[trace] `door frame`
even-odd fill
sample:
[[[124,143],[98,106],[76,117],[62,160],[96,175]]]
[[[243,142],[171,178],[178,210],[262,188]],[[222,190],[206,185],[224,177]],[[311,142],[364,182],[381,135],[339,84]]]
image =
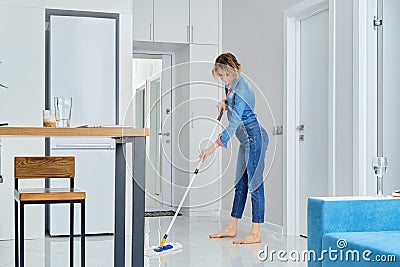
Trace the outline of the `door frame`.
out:
[[[354,0],[353,5],[354,30],[353,31],[353,131],[353,195],[358,195],[363,196],[376,194],[376,177],[373,172],[371,166],[372,158],[378,154],[378,113],[377,96],[378,72],[377,68],[378,64],[378,45],[377,47],[378,38],[377,34],[372,23],[374,16],[378,14],[378,0]]]
[[[284,130],[283,153],[283,177],[285,177],[283,183],[283,223],[285,235],[298,235],[300,227],[299,218],[299,196],[298,185],[299,181],[298,172],[298,152],[296,138],[296,114],[298,110],[297,103],[298,91],[300,86],[299,76],[300,62],[299,58],[300,30],[300,21],[326,10],[329,12],[329,102],[328,140],[329,146],[328,180],[329,196],[335,196],[335,93],[336,89],[335,78],[335,68],[336,64],[335,59],[335,0],[306,0],[284,11],[284,76],[283,120],[285,131]]]
[[[156,105],[151,103],[151,96],[152,90],[151,83],[158,81],[160,84],[160,88],[159,97],[162,98],[162,77],[161,73],[158,73],[146,79],[145,92],[145,102],[144,113],[146,116],[144,122],[149,124],[144,126],[151,129],[150,121],[151,115],[151,111]],[[156,197],[151,197],[156,199],[156,201],[160,201],[164,203],[163,193],[161,188],[165,188],[160,184],[165,181],[155,181],[155,194],[159,196],[161,193],[161,199],[157,199]],[[159,145],[159,150],[160,154],[155,157],[159,157],[160,163],[159,161],[161,167],[163,159],[161,152],[162,150],[162,137],[158,135]],[[160,119],[159,123],[160,131],[162,130],[162,109],[161,111],[162,105],[162,100],[160,106]],[[149,152],[150,150],[150,142],[145,143]],[[163,173],[163,170],[160,171]],[[155,165],[154,167],[157,169]]]
[[[165,69],[169,69],[170,75],[167,79],[161,79],[162,88],[165,86],[170,86],[171,89],[174,82],[173,71],[173,67],[175,64],[175,53],[168,51],[162,51],[144,50],[134,49],[131,57],[150,58],[158,58],[162,59],[162,71]],[[174,193],[174,189],[173,185],[175,181],[174,180],[172,164],[170,163],[169,171],[170,181],[162,181],[162,185],[161,193],[162,197],[161,199],[163,207],[172,207]],[[171,125],[168,126],[170,130],[170,137],[174,136],[173,131],[174,120],[171,118]],[[172,92],[170,92],[172,98],[169,100],[170,106],[170,110],[173,110],[175,101],[174,101]],[[170,159],[172,159],[173,154],[173,149],[171,144],[171,148],[169,152],[170,155]],[[156,78],[154,74],[153,76],[148,78],[146,81],[145,87],[147,87],[147,80]],[[162,163],[163,172],[164,174],[166,166]],[[147,111],[145,110],[145,120],[146,122]],[[148,98],[145,92],[145,102]],[[161,94],[163,95],[166,93],[162,91]],[[145,103],[145,108],[149,105]],[[169,191],[164,189],[169,188]],[[172,139],[170,144],[173,143]]]

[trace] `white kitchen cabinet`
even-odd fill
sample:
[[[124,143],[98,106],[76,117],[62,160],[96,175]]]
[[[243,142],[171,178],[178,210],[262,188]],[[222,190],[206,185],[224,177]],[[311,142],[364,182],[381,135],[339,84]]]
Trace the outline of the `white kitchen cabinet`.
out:
[[[175,180],[173,191],[174,205],[179,203],[198,163],[199,149],[207,146],[206,142],[216,124],[217,112],[216,105],[222,89],[217,86],[218,82],[212,77],[211,70],[214,62],[219,52],[218,46],[212,45],[199,45],[191,44],[176,52],[176,61],[174,85],[173,95],[174,103],[174,129],[179,129],[172,132],[173,158],[173,173]],[[221,150],[211,156],[202,164],[193,184],[184,203],[183,214],[193,216],[203,216],[218,215],[220,207],[222,171],[219,166]],[[215,140],[218,135],[219,129],[211,139]]]
[[[189,43],[189,0],[154,0],[154,41],[160,42],[183,43]]]
[[[189,0],[133,0],[133,40],[138,41],[148,41],[174,43],[189,43]]]
[[[216,106],[219,100],[220,90],[223,89],[213,77],[211,72],[215,59],[218,55],[218,46],[212,45],[200,45],[190,44],[190,110],[192,122],[190,129],[190,148],[191,169],[193,170],[197,167],[198,161],[197,161],[200,149],[204,149],[212,144],[216,139],[221,129],[217,129],[216,133],[211,138],[210,143],[208,140],[217,122],[216,119],[218,115]],[[219,153],[214,153],[201,165],[199,174],[197,176],[190,191],[190,215],[203,214],[211,214],[219,210],[219,202],[217,201],[221,196],[221,178],[219,168]]]
[[[213,44],[218,46],[219,36],[219,0],[133,0],[133,40],[138,41],[149,41],[171,43]]]
[[[218,45],[219,35],[219,0],[190,0],[190,43],[199,44],[211,44]]]
[[[153,29],[154,25],[153,18],[153,0],[134,0],[133,3],[133,39],[136,41],[153,41]]]

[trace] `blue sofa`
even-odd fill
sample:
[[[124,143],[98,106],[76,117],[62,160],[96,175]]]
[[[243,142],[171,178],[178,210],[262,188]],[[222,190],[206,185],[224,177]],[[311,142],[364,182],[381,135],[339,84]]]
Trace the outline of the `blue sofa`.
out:
[[[382,198],[370,197],[338,197],[334,198],[308,198],[308,226],[308,267],[341,267],[360,266],[364,267],[375,266],[382,266],[389,267],[400,266],[400,199],[389,197]]]

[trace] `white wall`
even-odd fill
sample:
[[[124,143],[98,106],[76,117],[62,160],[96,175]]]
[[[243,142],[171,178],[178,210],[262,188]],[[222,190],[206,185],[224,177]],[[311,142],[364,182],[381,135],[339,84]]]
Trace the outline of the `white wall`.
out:
[[[336,94],[336,141],[336,166],[335,170],[336,188],[336,196],[347,196],[352,195],[353,191],[353,144],[353,120],[352,116],[353,108],[353,29],[353,1],[345,0],[336,0],[336,15],[335,19],[336,23]]]
[[[277,147],[275,160],[265,184],[266,206],[266,222],[283,226],[283,183],[282,158],[282,136],[272,136],[273,125],[272,120],[265,106],[262,94],[268,99],[274,114],[277,126],[283,124],[283,45],[283,11],[302,1],[296,0],[266,1],[252,1],[250,5],[248,2],[236,0],[224,0],[223,5],[223,52],[229,51],[235,54],[243,67],[243,72],[250,77],[262,90],[255,90],[256,98],[256,112],[261,123],[268,132],[270,137],[270,145],[267,154],[266,171],[271,164],[273,149],[275,142]],[[336,195],[352,195],[352,29],[352,1],[346,0],[336,0],[336,85],[336,128]],[[222,192],[226,192],[232,187],[235,171],[237,144],[234,140],[232,160],[229,153],[223,156],[223,166],[230,164],[223,178]],[[223,198],[223,210],[230,212],[233,196],[233,191]],[[251,217],[250,197],[245,210],[245,216]]]
[[[25,9],[0,7],[0,34],[2,38],[0,45],[0,61],[2,61],[0,72],[0,80],[10,88],[6,90],[0,89],[0,120],[15,125],[42,125],[41,112],[44,106],[44,24],[40,20],[45,17],[42,9],[34,8]],[[14,234],[13,228],[14,224],[13,214],[14,206],[14,178],[14,155],[27,155],[44,154],[44,141],[40,138],[26,138],[22,139],[8,138],[2,138],[3,149],[1,166],[4,184],[0,184],[0,239],[12,239]],[[33,223],[26,223],[26,237],[29,238],[42,235],[44,231],[44,223],[42,219],[44,215],[44,209],[40,206],[29,206],[26,210],[26,220]],[[22,187],[44,186],[44,181],[32,181],[20,183]],[[24,23],[17,23],[24,20]]]

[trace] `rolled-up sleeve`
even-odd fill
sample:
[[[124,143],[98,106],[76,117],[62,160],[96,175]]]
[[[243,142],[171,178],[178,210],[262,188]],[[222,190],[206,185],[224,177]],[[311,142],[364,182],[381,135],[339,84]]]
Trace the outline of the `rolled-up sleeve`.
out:
[[[217,143],[227,149],[227,145],[229,140],[235,132],[238,127],[240,126],[243,113],[246,107],[245,97],[240,95],[241,94],[236,94],[235,97],[235,103],[233,107],[232,114],[228,125],[224,131],[218,136]]]

